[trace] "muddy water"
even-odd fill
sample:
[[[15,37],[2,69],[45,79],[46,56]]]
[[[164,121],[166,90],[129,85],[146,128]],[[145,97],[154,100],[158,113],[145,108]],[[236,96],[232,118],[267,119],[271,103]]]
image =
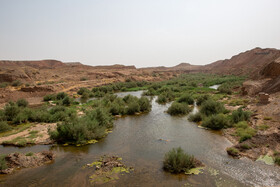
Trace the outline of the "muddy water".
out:
[[[187,117],[172,117],[165,113],[169,105],[158,105],[154,98],[152,111],[148,114],[117,119],[115,122],[113,132],[97,144],[80,147],[66,147],[36,146],[21,149],[12,147],[0,147],[1,153],[39,151],[48,149],[52,150],[56,153],[57,157],[54,163],[37,168],[29,169],[23,169],[10,176],[0,176],[1,181],[0,186],[90,186],[89,177],[93,172],[91,169],[82,169],[84,165],[91,162],[100,156],[106,154],[117,155],[123,158],[126,165],[136,168],[132,173],[121,176],[120,180],[104,186],[181,186],[185,185],[196,186],[249,186],[253,185],[268,186],[273,186],[280,185],[280,171],[279,167],[269,166],[246,159],[233,159],[227,155],[225,149],[232,144],[219,134],[213,132],[198,128],[196,124],[187,121]],[[162,170],[162,162],[164,154],[171,149],[180,145],[184,150],[193,155],[204,163],[206,167],[202,174],[196,176],[174,175],[167,173]],[[142,92],[130,92],[130,94],[140,96]],[[119,93],[118,96],[123,96],[128,93]]]

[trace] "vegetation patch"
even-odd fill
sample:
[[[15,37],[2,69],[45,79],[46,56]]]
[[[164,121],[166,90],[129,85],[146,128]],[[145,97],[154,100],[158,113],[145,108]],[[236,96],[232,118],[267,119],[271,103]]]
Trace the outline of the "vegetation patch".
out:
[[[174,148],[170,151],[166,153],[164,158],[163,165],[164,170],[165,170],[172,173],[187,173],[185,174],[196,172],[196,173],[199,171],[195,170],[189,171],[192,169],[203,165],[202,164],[202,163],[196,159],[191,155],[188,154],[184,152],[182,148],[178,147],[179,148]]]
[[[188,114],[191,110],[187,104],[183,103],[173,102],[171,106],[168,108],[167,113],[173,116],[180,115],[184,115]]]
[[[222,114],[217,114],[210,116],[204,119],[206,120],[203,120],[202,125],[204,127],[214,130],[218,130],[229,127],[230,125],[228,118],[227,119],[226,115]]]
[[[233,147],[229,147],[231,148],[227,148],[226,150],[228,154],[234,157],[239,157],[239,150]]]
[[[260,161],[263,162],[268,165],[273,165],[274,163],[274,162],[273,158],[267,155],[263,155],[259,157],[256,161]]]
[[[120,157],[114,156],[103,156],[98,160],[90,164],[87,164],[87,167],[91,168],[94,167],[94,174],[90,176],[90,183],[98,185],[103,184],[117,180],[122,176],[120,175],[131,173],[129,172],[133,171],[133,168],[125,166],[122,162],[122,160]]]

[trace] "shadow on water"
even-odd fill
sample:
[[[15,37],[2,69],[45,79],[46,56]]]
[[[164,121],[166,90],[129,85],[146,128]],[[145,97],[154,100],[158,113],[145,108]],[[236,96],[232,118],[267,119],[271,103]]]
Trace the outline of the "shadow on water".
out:
[[[41,167],[30,169],[25,169],[10,176],[0,177],[0,180],[5,180],[2,184],[6,186],[86,186],[90,185],[88,180],[93,171],[89,169],[81,169],[85,164],[90,163],[102,155],[106,154],[122,156],[126,165],[134,167],[135,171],[130,174],[122,176],[114,185],[121,186],[180,186],[184,185],[203,186],[245,186],[249,185],[272,186],[280,185],[280,171],[279,167],[268,166],[263,164],[246,159],[234,159],[228,156],[225,149],[232,144],[226,139],[217,133],[198,128],[196,124],[189,122],[186,117],[172,117],[165,113],[170,104],[164,105],[160,105],[156,103],[154,98],[152,102],[153,109],[150,113],[137,116],[130,116],[123,118],[117,119],[114,124],[114,130],[107,137],[96,144],[80,147],[70,146],[66,147],[58,146],[34,146],[21,149],[12,147],[0,147],[1,153],[39,151],[48,149],[54,151],[57,157],[54,163]],[[162,170],[162,161],[165,153],[171,149],[179,146],[203,162],[206,166],[202,174],[196,176],[174,175],[167,173]],[[130,94],[140,97],[142,92],[117,93],[121,97]]]

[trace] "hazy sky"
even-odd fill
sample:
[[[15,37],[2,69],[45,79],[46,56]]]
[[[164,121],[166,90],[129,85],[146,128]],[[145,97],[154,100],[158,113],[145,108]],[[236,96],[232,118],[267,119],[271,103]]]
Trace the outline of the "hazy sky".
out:
[[[256,47],[269,48],[280,48],[280,0],[156,0],[0,0],[0,60],[26,60],[55,59],[63,61],[79,62],[92,65],[100,65],[117,64],[134,65],[138,67],[153,66],[173,66],[182,62],[187,62],[193,64],[206,64],[218,60],[228,58],[236,54]]]

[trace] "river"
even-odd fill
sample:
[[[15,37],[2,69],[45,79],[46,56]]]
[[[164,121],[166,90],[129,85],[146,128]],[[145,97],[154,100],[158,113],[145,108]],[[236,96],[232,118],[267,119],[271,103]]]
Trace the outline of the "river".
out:
[[[137,116],[129,116],[115,120],[113,132],[101,141],[95,144],[80,147],[70,146],[65,147],[59,146],[39,145],[25,148],[7,147],[0,147],[1,153],[20,152],[26,153],[32,151],[50,150],[54,151],[56,155],[56,159],[54,163],[36,168],[23,169],[12,175],[4,176],[0,176],[1,186],[90,186],[89,180],[89,176],[93,173],[93,169],[83,169],[83,166],[94,161],[104,154],[117,155],[123,158],[123,162],[128,166],[132,166],[135,170],[132,173],[124,175],[114,183],[110,183],[103,186],[184,186],[250,186],[254,185],[265,186],[273,186],[280,185],[280,171],[279,167],[269,166],[259,162],[255,162],[245,158],[239,159],[234,159],[226,154],[225,149],[232,144],[218,132],[201,129],[194,123],[188,121],[186,117],[172,117],[165,112],[170,104],[164,105],[160,105],[156,103],[154,98],[152,102],[152,110],[150,113]],[[162,163],[164,154],[173,148],[180,146],[187,152],[203,162],[206,166],[202,174],[187,176],[182,174],[178,175],[169,174],[162,169]],[[117,93],[120,97],[130,94],[140,97],[142,90],[137,92]]]

